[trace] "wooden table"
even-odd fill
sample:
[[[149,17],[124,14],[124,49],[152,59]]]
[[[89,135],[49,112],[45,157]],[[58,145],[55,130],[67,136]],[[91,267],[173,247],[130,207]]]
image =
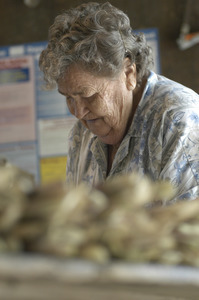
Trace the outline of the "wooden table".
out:
[[[123,262],[112,262],[108,264],[97,264],[89,261],[60,259],[52,257],[37,255],[6,255],[0,254],[0,300],[81,300],[141,300],[199,300],[199,269],[186,266],[172,266],[149,264],[134,264]]]

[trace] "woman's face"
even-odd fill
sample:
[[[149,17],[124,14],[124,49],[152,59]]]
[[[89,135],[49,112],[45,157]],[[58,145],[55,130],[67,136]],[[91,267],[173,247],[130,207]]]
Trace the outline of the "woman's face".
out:
[[[121,142],[126,132],[131,115],[133,101],[132,82],[130,88],[129,81],[129,76],[130,72],[127,72],[125,68],[116,79],[110,79],[106,77],[97,77],[86,71],[80,68],[76,65],[72,65],[68,69],[64,77],[58,83],[58,89],[60,93],[66,96],[66,101],[70,112],[80,120],[83,124],[86,127],[94,134],[98,136],[101,141],[107,144],[115,145]]]

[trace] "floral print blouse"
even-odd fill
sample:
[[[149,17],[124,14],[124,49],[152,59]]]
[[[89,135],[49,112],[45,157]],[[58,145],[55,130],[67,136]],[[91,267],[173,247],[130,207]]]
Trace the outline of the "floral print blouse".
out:
[[[141,99],[137,108],[130,128],[123,140],[116,154],[108,178],[118,174],[123,174],[131,172],[136,172],[147,175],[153,180],[169,180],[177,189],[177,194],[173,201],[185,199],[190,200],[199,197],[199,95],[192,90],[163,76],[151,72]],[[67,164],[67,181],[78,185],[82,181],[86,182],[91,185],[95,185],[107,179],[107,145],[103,144],[98,138],[82,125],[78,120],[72,129],[69,138],[69,146]]]

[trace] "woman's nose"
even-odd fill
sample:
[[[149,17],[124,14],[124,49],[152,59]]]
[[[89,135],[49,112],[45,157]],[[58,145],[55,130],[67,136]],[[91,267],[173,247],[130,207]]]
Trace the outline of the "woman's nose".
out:
[[[89,110],[86,105],[85,101],[81,99],[77,99],[79,100],[75,100],[74,109],[74,113],[75,117],[79,119],[83,119],[83,118],[89,111]]]

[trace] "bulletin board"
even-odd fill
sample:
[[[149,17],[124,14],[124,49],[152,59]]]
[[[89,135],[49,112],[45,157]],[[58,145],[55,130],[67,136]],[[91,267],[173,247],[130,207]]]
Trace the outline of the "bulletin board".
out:
[[[53,181],[66,179],[66,168],[67,152],[68,146],[67,141],[68,133],[76,120],[69,112],[66,105],[65,98],[56,91],[58,90],[49,91],[43,90],[43,83],[42,74],[39,69],[38,63],[40,53],[47,45],[46,41],[30,43],[0,47],[0,159],[4,158],[12,164],[26,171],[34,176],[36,183],[48,183]],[[159,48],[158,31],[155,27],[141,30],[145,35],[148,43],[152,48],[154,57],[154,71],[160,74],[160,65]]]

